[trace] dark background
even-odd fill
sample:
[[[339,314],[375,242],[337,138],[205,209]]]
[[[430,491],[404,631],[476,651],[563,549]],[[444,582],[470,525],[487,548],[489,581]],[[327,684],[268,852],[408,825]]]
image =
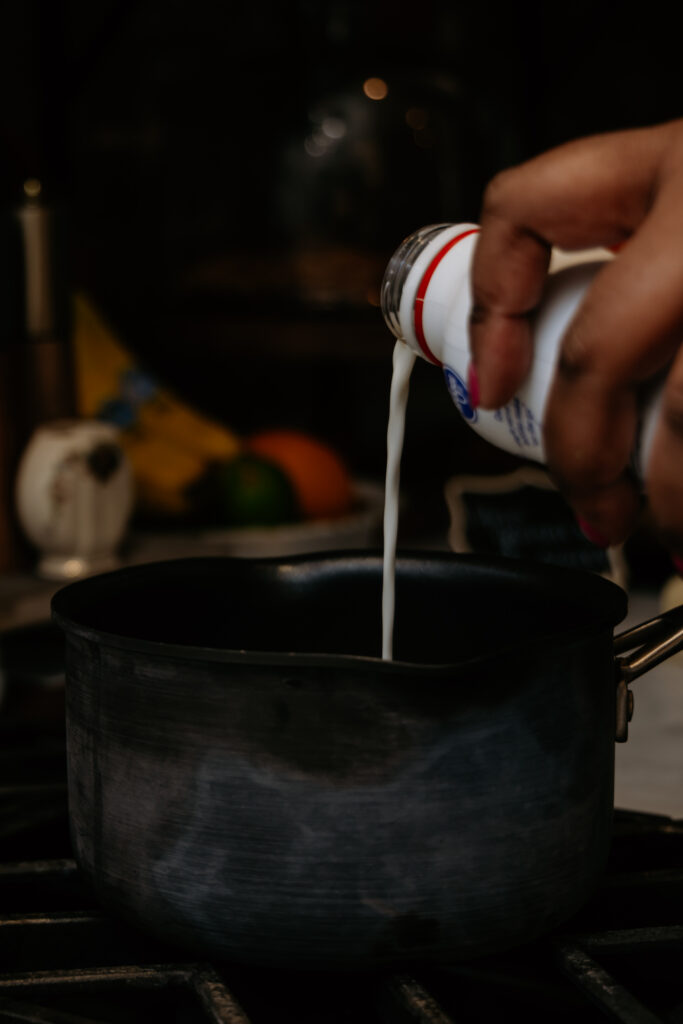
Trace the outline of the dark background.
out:
[[[0,200],[7,211],[20,201],[25,178],[39,177],[47,200],[67,213],[70,244],[64,255],[67,285],[91,295],[142,360],[182,395],[241,432],[275,424],[309,428],[338,446],[359,475],[382,477],[392,342],[377,305],[383,267],[401,238],[424,223],[476,219],[483,188],[495,171],[577,135],[662,121],[680,115],[683,81],[678,36],[663,5],[641,5],[636,19],[621,5],[577,0],[571,4],[466,2],[352,2],[348,0],[234,3],[203,0],[6,1],[0,9]],[[481,466],[495,457],[468,434],[452,408],[439,374],[421,363],[414,376],[404,464],[405,486],[431,500],[451,472]],[[383,77],[390,91],[382,102],[366,98],[361,85],[370,75]]]

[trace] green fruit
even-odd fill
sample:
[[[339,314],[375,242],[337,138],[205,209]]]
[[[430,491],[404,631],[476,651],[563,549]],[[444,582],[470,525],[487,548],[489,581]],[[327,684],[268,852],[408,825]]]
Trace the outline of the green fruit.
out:
[[[228,526],[270,526],[296,521],[300,516],[296,495],[292,485],[283,471],[273,463],[261,457],[249,454],[240,454],[217,468],[217,494],[221,520]]]

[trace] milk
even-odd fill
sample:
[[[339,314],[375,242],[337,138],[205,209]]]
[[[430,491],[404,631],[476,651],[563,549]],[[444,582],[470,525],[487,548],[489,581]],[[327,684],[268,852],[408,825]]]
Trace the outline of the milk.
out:
[[[393,656],[393,641],[395,598],[395,569],[398,522],[400,482],[400,462],[404,438],[406,409],[409,391],[410,376],[416,359],[415,353],[403,342],[398,339],[394,348],[388,425],[383,534],[384,543],[383,554],[382,623],[382,659],[391,660]]]

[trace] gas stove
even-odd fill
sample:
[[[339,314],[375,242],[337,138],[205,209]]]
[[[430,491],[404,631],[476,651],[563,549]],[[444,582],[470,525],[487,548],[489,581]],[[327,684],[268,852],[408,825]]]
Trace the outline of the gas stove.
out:
[[[169,1021],[241,1024],[268,1022],[383,1024],[452,1024],[522,1017],[526,1022],[617,1021],[640,1024],[683,1022],[683,820],[624,809],[615,812],[613,845],[607,872],[592,900],[571,922],[537,943],[502,954],[442,967],[355,975],[253,968],[237,964],[193,962],[182,950],[160,944],[103,912],[84,886],[72,856],[68,826],[60,637],[52,627],[43,626],[3,637],[2,650],[8,692],[0,722],[0,1020],[74,1024],[147,1021],[154,1015]]]

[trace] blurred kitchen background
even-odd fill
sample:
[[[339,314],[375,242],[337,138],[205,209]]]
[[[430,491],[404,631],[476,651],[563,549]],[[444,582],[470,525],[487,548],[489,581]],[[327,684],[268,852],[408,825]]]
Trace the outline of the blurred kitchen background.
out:
[[[3,207],[0,268],[0,515],[8,520],[16,461],[36,422],[69,409],[69,357],[76,295],[81,297],[143,368],[181,400],[242,436],[272,427],[305,430],[337,450],[355,479],[382,482],[392,343],[379,309],[379,287],[386,262],[401,239],[422,224],[477,219],[483,186],[496,171],[576,135],[661,121],[680,115],[683,98],[683,65],[664,5],[642,5],[636,21],[622,5],[584,0],[562,5],[532,2],[297,0],[233,5],[209,0],[7,0],[0,8],[0,201]],[[463,428],[437,372],[421,362],[414,372],[402,472],[408,507],[402,528],[408,538],[436,533],[444,526],[443,484],[454,473],[506,468],[502,458]],[[51,316],[41,338],[56,354],[45,385],[37,371],[16,374],[16,351],[37,342],[27,323],[16,211],[36,203],[51,211]],[[21,549],[6,524],[1,564],[9,566]],[[658,555],[643,560],[655,574]]]

